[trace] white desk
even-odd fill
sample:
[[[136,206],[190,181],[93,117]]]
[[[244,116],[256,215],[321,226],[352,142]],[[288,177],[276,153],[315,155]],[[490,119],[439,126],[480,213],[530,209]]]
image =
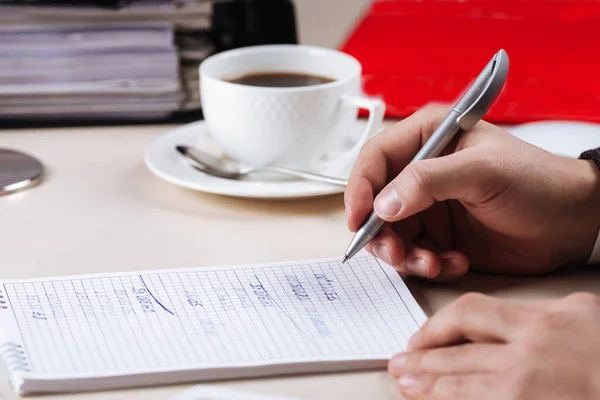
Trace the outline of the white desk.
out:
[[[0,277],[34,277],[50,275],[232,264],[339,255],[352,237],[345,228],[342,196],[291,202],[264,202],[211,196],[181,189],[160,180],[147,170],[143,162],[144,151],[153,139],[168,130],[170,126],[126,127],[0,131],[0,147],[14,148],[33,154],[45,164],[48,174],[40,186],[24,192],[0,198]],[[466,290],[477,290],[512,299],[563,295],[573,290],[598,291],[600,280],[590,270],[538,279],[496,278],[473,275],[449,284],[437,285],[410,281],[409,286],[430,314]],[[292,395],[308,399],[397,399],[395,383],[384,371],[369,372],[235,381],[218,383],[227,386],[283,395]],[[352,16],[336,20],[339,1],[299,0],[300,33],[305,32],[306,43],[335,45],[342,35],[333,31],[330,25],[337,21],[348,27]],[[49,399],[165,399],[186,389],[191,385],[176,386],[71,395],[43,396]],[[343,12],[357,12],[365,0],[344,0]],[[16,398],[3,378],[0,388],[2,399]],[[323,31],[315,21],[324,19],[330,24]]]

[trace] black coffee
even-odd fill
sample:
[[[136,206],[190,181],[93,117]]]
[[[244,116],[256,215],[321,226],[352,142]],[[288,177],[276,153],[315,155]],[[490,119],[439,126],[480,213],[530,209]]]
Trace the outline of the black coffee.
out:
[[[248,74],[232,79],[228,79],[229,82],[252,86],[273,87],[297,87],[317,85],[333,82],[335,80],[330,78],[321,76],[295,73],[279,72],[259,72],[257,73]]]

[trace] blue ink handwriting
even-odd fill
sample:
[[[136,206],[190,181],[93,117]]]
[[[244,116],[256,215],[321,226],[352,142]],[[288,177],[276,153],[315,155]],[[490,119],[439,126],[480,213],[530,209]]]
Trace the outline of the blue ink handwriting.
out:
[[[324,294],[329,301],[333,301],[339,299],[339,296],[335,290],[333,286],[334,280],[328,279],[326,275],[322,273],[316,273],[314,275],[318,282]]]

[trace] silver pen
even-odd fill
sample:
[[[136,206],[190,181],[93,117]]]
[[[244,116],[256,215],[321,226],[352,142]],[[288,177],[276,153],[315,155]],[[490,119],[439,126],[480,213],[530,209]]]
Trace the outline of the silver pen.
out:
[[[413,159],[412,162],[436,157],[450,142],[459,131],[466,131],[472,128],[487,112],[502,90],[508,73],[509,61],[507,53],[501,49],[492,58],[465,93],[459,99],[456,104]],[[385,223],[373,210],[367,219],[357,231],[345,253],[342,263],[353,257],[357,253],[376,236]]]

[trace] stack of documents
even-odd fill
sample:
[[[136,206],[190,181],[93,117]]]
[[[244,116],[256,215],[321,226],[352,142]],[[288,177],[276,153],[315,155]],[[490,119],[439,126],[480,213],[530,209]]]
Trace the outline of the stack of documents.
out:
[[[138,0],[120,9],[88,7],[22,6],[0,5],[0,119],[47,118],[134,118],[151,119],[167,117],[177,111],[198,109],[200,105],[197,70],[201,61],[214,51],[206,33],[210,27],[211,3],[207,0]]]

